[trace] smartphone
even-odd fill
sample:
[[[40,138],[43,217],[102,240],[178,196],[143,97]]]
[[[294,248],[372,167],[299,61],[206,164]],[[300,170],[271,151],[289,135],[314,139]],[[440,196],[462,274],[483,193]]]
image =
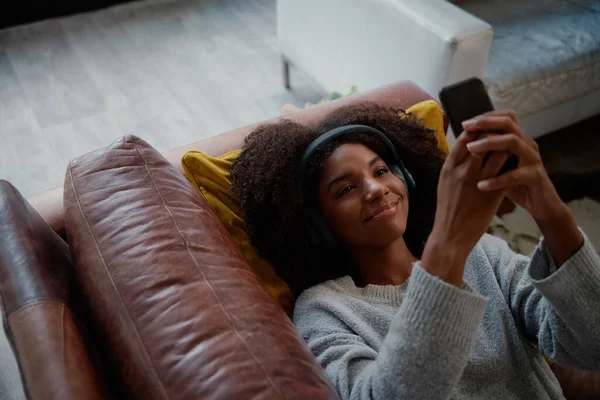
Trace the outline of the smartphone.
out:
[[[456,138],[463,131],[462,122],[495,109],[481,79],[474,77],[445,87],[439,93],[440,101],[449,121],[451,127]],[[511,155],[498,174],[499,175],[516,168],[518,166],[519,160],[517,156]],[[485,162],[489,156],[487,153],[483,161]]]

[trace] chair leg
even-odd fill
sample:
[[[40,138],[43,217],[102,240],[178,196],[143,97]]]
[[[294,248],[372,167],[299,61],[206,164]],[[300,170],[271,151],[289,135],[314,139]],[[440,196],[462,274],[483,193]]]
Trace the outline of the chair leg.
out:
[[[288,61],[283,57],[282,58],[282,65],[283,79],[284,87],[289,90],[291,88],[290,83],[290,66]]]

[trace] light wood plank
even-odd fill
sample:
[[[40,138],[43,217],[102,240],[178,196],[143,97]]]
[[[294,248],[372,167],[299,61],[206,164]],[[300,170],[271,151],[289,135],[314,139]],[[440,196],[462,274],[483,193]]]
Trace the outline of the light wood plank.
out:
[[[282,84],[279,54],[277,48],[275,0],[148,0],[120,5],[109,9],[0,30],[0,140],[4,151],[0,160],[0,178],[9,179],[27,196],[61,183],[69,159],[96,148],[107,145],[124,134],[135,134],[145,139],[161,151],[196,141],[248,124],[280,115],[284,103],[291,103],[300,106],[307,102],[314,102],[325,95],[319,87],[294,69],[292,77],[293,91],[286,91]]]
[[[32,107],[41,128],[92,115],[104,107],[104,102],[100,94],[76,55],[66,40],[58,20],[50,20],[9,30],[10,34],[6,35],[5,50],[26,96]]]

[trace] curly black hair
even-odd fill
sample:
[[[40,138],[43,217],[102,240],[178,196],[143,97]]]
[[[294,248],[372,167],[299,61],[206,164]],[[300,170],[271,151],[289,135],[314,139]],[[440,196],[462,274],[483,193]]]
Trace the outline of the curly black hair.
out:
[[[282,279],[286,281],[296,296],[306,289],[319,283],[346,275],[353,275],[356,270],[347,253],[342,250],[323,252],[311,243],[304,221],[303,207],[299,199],[300,189],[297,180],[297,167],[303,153],[311,142],[324,133],[337,127],[354,124],[366,125],[381,131],[392,141],[405,165],[412,175],[416,183],[416,197],[411,199],[406,231],[403,236],[409,249],[415,256],[420,258],[427,238],[431,231],[435,214],[438,178],[446,155],[439,148],[433,131],[426,128],[414,116],[399,117],[400,109],[387,108],[373,103],[364,102],[339,108],[328,114],[318,127],[307,127],[289,120],[283,120],[277,123],[259,126],[246,139],[243,151],[233,164],[231,171],[232,193],[240,203],[242,214],[250,240],[261,256],[270,262]],[[362,143],[380,155],[381,141],[372,135],[364,133],[354,133],[346,136],[321,148],[312,160],[308,173],[308,184],[314,185],[318,179],[321,168],[331,153],[342,143]]]

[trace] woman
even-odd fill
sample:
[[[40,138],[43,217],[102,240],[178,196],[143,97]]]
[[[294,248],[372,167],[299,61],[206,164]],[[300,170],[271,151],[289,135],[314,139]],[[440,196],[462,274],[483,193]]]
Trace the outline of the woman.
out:
[[[294,313],[294,323],[344,399],[441,398],[562,398],[561,388],[542,355],[563,365],[600,370],[600,259],[557,194],[542,165],[537,146],[521,129],[512,112],[496,111],[466,122],[462,133],[445,161],[432,133],[412,117],[398,118],[397,111],[367,104],[334,110],[318,128],[312,130],[289,121],[259,128],[247,138],[246,147],[232,168],[233,192],[239,198],[252,242],[299,296]],[[505,195],[524,208],[534,217],[544,237],[531,258],[513,253],[505,242],[484,233]],[[385,144],[378,136],[364,131],[345,134],[317,149],[306,159],[305,151],[317,138],[337,127],[357,124],[377,129],[392,142],[407,173],[391,171]],[[335,239],[328,243],[314,241],[314,216],[326,222],[316,230],[330,230]],[[496,176],[511,153],[520,158],[518,169]],[[306,162],[305,176],[298,176],[300,162]],[[412,174],[417,190],[406,189]],[[502,133],[483,136],[482,131]]]

